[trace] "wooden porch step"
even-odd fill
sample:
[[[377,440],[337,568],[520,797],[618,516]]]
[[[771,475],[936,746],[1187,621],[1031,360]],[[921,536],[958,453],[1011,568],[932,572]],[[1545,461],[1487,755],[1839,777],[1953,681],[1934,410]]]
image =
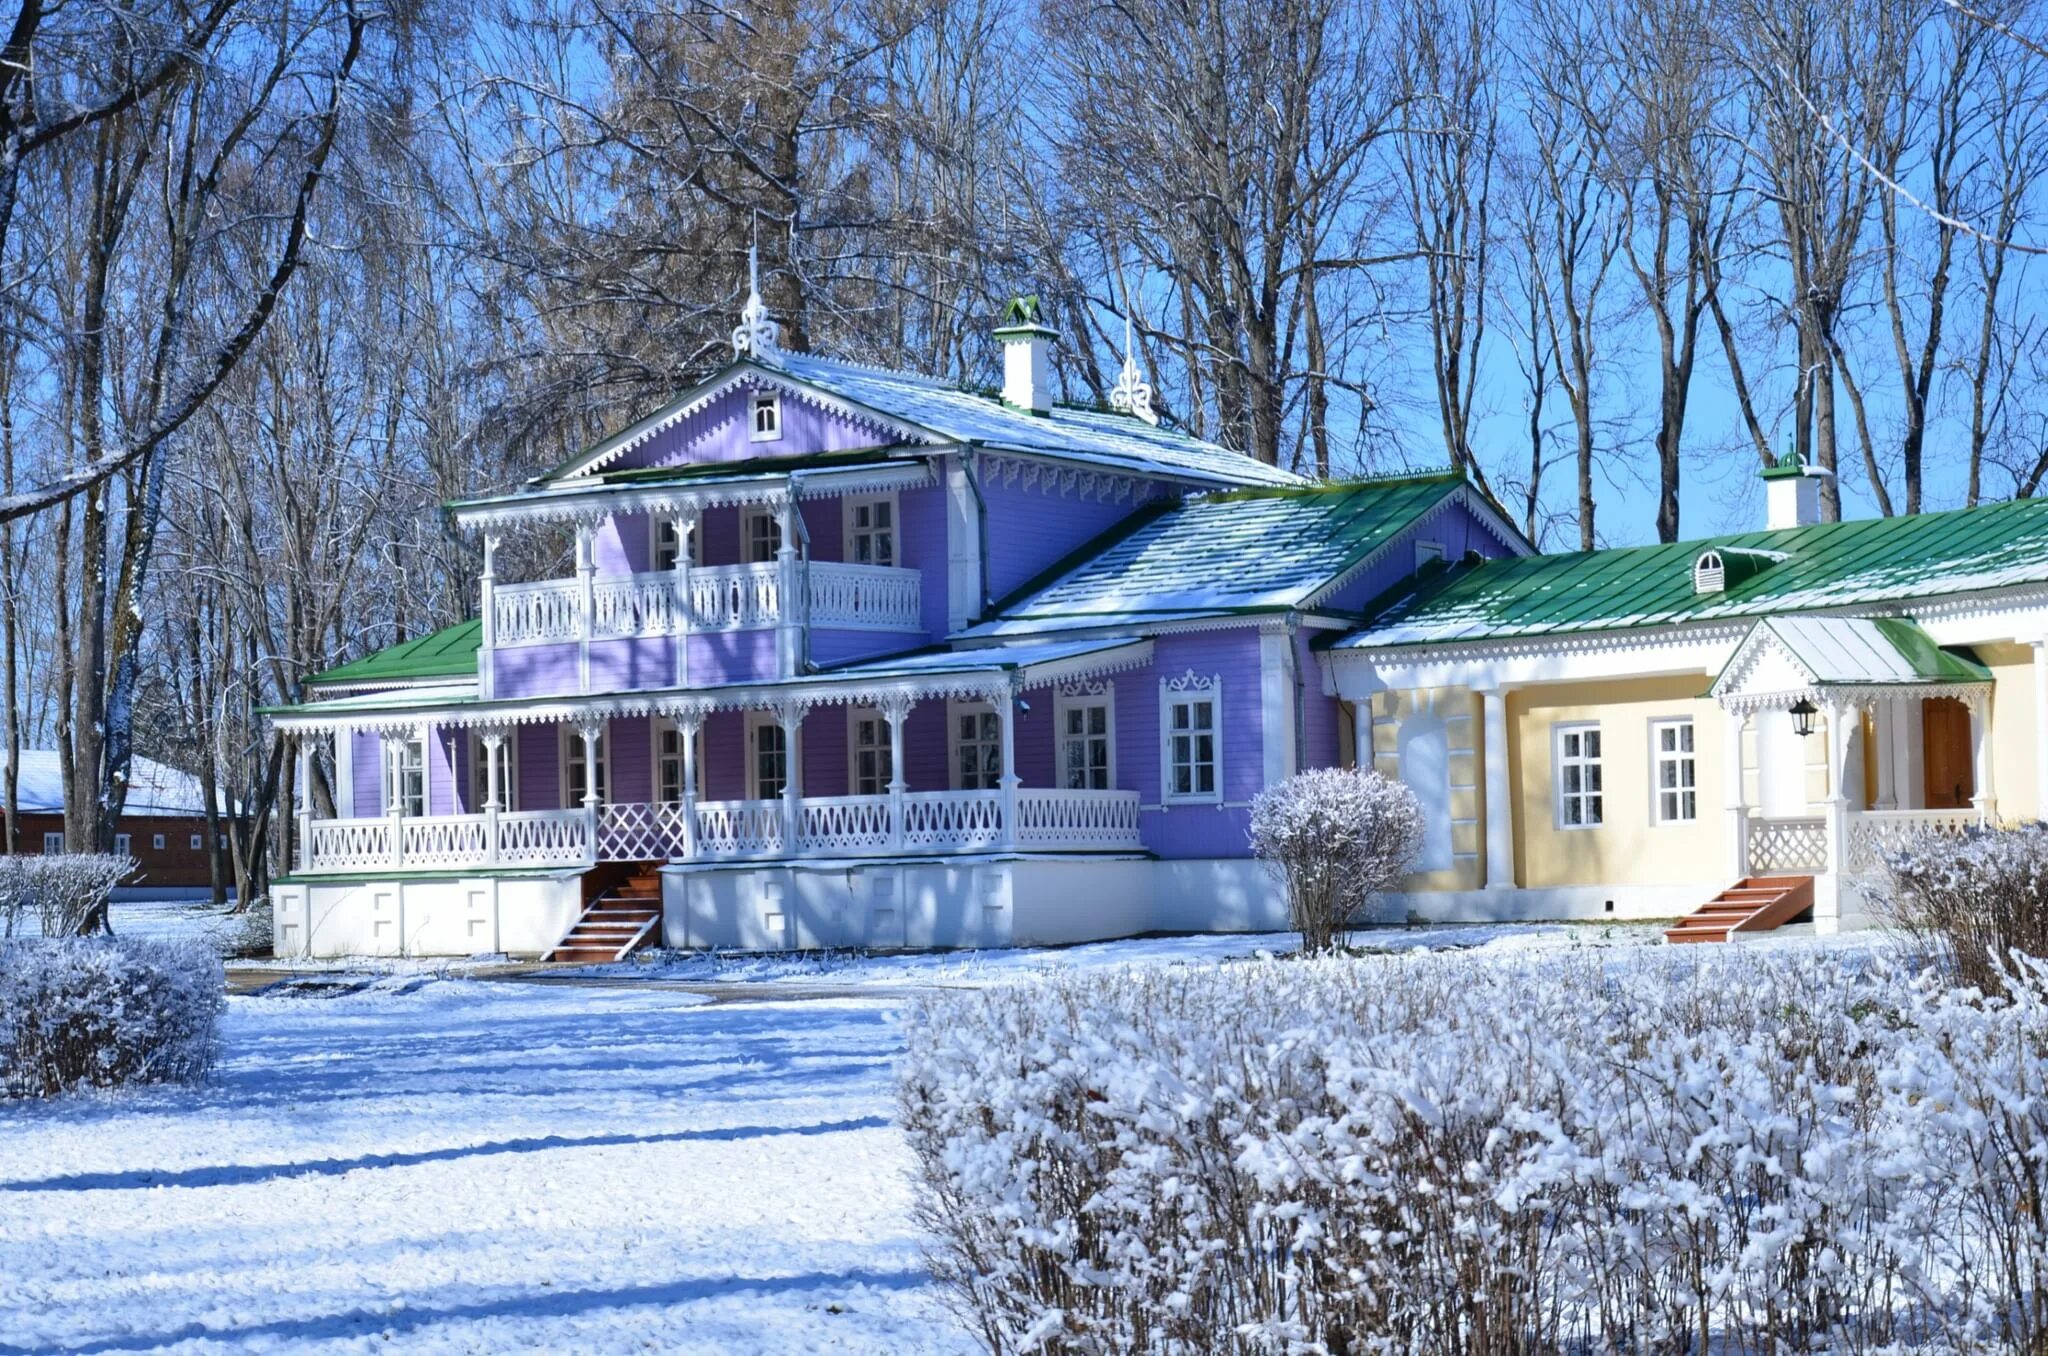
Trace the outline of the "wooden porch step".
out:
[[[618,960],[658,940],[662,911],[660,878],[650,865],[642,864],[586,876],[585,910],[542,959],[549,962],[606,963]]]
[[[1739,933],[1753,933],[1774,930],[1813,908],[1814,877],[1810,876],[1745,877],[1665,932],[1667,944],[1728,943]]]

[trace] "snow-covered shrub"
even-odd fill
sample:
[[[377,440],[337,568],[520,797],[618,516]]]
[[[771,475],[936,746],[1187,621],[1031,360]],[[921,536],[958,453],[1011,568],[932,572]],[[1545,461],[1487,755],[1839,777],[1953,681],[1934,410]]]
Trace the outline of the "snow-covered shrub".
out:
[[[1304,951],[1328,950],[1335,936],[1370,898],[1399,884],[1422,850],[1423,826],[1421,807],[1409,787],[1366,769],[1325,768],[1299,773],[1261,792],[1253,803],[1249,822],[1254,853],[1269,864],[1287,893],[1294,928],[1301,933]]]
[[[1587,958],[1284,961],[1097,974],[925,1000],[910,1012],[900,1105],[920,1167],[920,1218],[938,1239],[933,1263],[991,1352],[1359,1352],[2043,1350],[2048,1326],[2048,980],[2029,969],[2002,1000],[1827,954],[1758,956],[1729,951],[1710,958],[1647,952],[1624,963]]]
[[[48,1097],[79,1087],[112,1087],[138,1083],[195,1082],[206,1077],[218,1050],[218,1019],[224,1005],[224,975],[219,959],[201,943],[99,938],[13,941],[0,946],[0,1096]]]
[[[1887,884],[1876,904],[1877,912],[1936,956],[1960,982],[1991,992],[2002,992],[2012,952],[2048,959],[2048,825],[2037,823],[2022,827],[1973,829],[1960,839],[1925,834],[1886,855]]]
[[[44,937],[74,937],[103,918],[111,891],[135,869],[135,860],[125,855],[89,853],[61,853],[57,854],[0,856],[0,938],[14,937],[26,931],[25,922],[34,918]]]

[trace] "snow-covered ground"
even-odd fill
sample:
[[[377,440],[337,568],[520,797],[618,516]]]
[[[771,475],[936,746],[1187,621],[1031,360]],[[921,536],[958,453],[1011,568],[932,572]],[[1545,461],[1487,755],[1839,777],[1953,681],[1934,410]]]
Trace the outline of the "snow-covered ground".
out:
[[[442,976],[415,965],[350,978],[308,974],[229,1001],[225,1057],[212,1086],[0,1108],[0,1356],[29,1351],[781,1352],[973,1350],[926,1279],[910,1208],[909,1155],[891,1120],[896,1009],[904,993],[936,985],[1009,983],[1072,967],[1213,962],[1292,946],[1282,935],[1145,940],[1052,950],[899,957],[659,958],[537,984]],[[1495,927],[1359,933],[1358,947],[1560,948],[1653,941],[1653,928]],[[162,935],[219,925],[206,910],[115,907],[116,929]]]

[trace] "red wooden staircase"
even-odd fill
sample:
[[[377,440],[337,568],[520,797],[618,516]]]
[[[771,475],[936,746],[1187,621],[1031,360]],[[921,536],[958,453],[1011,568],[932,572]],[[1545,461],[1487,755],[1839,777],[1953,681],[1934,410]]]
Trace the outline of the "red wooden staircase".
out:
[[[611,875],[610,880],[586,878],[586,905],[581,917],[542,959],[551,962],[603,963],[620,960],[657,938],[662,914],[661,884],[657,869],[652,863],[629,867],[623,876]]]
[[[1668,943],[1723,942],[1734,940],[1736,934],[1770,931],[1811,910],[1813,905],[1814,877],[1785,875],[1744,878],[1664,933]]]

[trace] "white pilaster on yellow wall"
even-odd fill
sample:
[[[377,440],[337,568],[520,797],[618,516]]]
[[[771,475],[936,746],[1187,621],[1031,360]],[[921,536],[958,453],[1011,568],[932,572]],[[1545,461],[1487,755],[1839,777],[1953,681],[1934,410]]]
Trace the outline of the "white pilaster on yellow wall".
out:
[[[1744,732],[1748,717],[1745,713],[1723,711],[1723,758],[1724,804],[1728,818],[1730,876],[1738,882],[1749,875],[1747,827],[1749,811],[1745,798],[1745,775],[1743,763]]]
[[[1965,700],[1969,714],[1974,766],[1972,807],[1982,820],[1996,820],[1993,744],[1991,737],[1991,714],[1992,692],[1988,689]]]
[[[1486,840],[1486,886],[1490,891],[1515,888],[1513,788],[1509,774],[1507,692],[1500,687],[1482,689],[1482,753],[1484,777],[1484,809]]]
[[[2048,637],[2030,642],[2033,649],[2033,680],[2035,749],[2034,753],[2037,784],[2036,816],[2048,819]]]
[[[1263,785],[1270,787],[1284,780],[1298,770],[1298,751],[1296,747],[1295,685],[1293,679],[1292,636],[1288,630],[1275,626],[1261,629],[1259,637],[1263,763]]]
[[[1857,708],[1844,703],[1829,702],[1825,714],[1826,723],[1828,796],[1826,802],[1826,878],[1816,882],[1814,918],[1816,933],[1829,934],[1839,931],[1845,871],[1849,810],[1848,780],[1852,722],[1859,719]]]

